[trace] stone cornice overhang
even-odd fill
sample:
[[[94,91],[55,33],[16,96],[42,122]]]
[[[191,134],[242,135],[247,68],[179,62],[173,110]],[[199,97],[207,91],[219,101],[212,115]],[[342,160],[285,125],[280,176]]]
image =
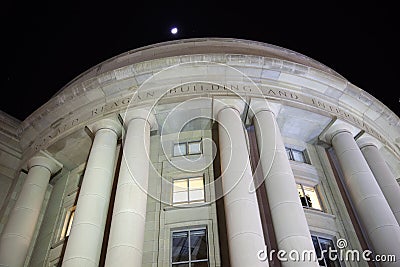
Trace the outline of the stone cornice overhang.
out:
[[[19,137],[18,132],[20,131],[21,127],[21,121],[11,116],[0,110],[0,145],[3,146],[3,149],[7,149],[8,151],[12,151],[11,153],[16,155],[19,157],[21,153],[21,151],[19,143]]]
[[[107,114],[120,111],[133,104],[129,100],[145,82],[161,71],[182,65],[190,66],[196,62],[218,64],[234,68],[246,75],[254,83],[246,86],[262,87],[265,97],[325,114],[329,114],[341,118],[370,133],[385,143],[387,147],[399,155],[400,133],[400,119],[384,105],[368,93],[357,87],[329,68],[305,56],[289,50],[266,44],[244,40],[207,38],[185,40],[163,43],[134,50],[112,58],[90,69],[69,83],[50,100],[22,122],[19,133],[24,154],[29,155],[40,149],[44,149],[49,145],[89,122]],[[194,70],[189,72],[187,78],[175,77],[175,80],[188,81],[191,75],[196,75]],[[249,97],[263,97],[262,95],[247,91],[242,93]],[[171,79],[164,78],[158,82],[174,84]],[[151,103],[141,98],[135,105]],[[207,92],[208,95],[221,94],[221,92]],[[184,97],[184,94],[180,94],[169,97]],[[244,80],[242,86],[246,85]]]

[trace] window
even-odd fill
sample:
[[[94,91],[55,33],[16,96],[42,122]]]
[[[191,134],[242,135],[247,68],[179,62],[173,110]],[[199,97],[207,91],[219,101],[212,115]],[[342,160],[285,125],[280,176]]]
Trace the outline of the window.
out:
[[[333,241],[330,239],[314,235],[312,235],[312,240],[316,254],[317,257],[319,262],[319,266],[335,267],[339,267],[340,265],[338,260],[332,261],[333,257],[330,259],[329,255],[335,256],[335,253],[329,253],[329,249],[330,250],[332,251],[337,249],[335,249]],[[324,251],[323,255],[321,255],[323,250]],[[337,259],[337,254],[336,257]]]
[[[192,229],[176,231],[172,232],[172,246],[171,261],[173,267],[208,267],[208,259],[207,228],[201,228],[199,229]]]
[[[299,162],[308,163],[306,156],[304,151],[297,150],[292,148],[285,147],[287,155],[290,161],[291,160]]]
[[[76,206],[72,206],[74,207],[69,208],[66,213],[64,222],[60,237],[60,240],[64,239],[65,237],[69,236],[72,225],[72,224],[74,217]]]
[[[175,156],[194,155],[202,153],[201,140],[197,141],[194,141],[179,143],[174,144],[173,153],[174,157]]]
[[[201,175],[200,177],[193,177],[173,180],[173,201],[172,201],[174,205],[186,204],[199,203],[204,202],[205,199],[204,194],[204,179]]]
[[[315,188],[314,187],[306,186],[301,184],[297,184],[297,188],[301,203],[303,207],[311,208],[315,209],[322,210],[322,208]]]

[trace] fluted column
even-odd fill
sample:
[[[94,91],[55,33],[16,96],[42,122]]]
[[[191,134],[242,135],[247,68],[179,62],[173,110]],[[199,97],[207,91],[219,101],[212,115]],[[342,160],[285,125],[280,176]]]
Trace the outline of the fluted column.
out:
[[[144,240],[146,210],[149,168],[149,161],[150,129],[155,123],[154,117],[146,110],[134,110],[122,115],[127,126],[126,136],[123,145],[123,156],[120,169],[113,212],[105,265],[106,266],[141,266]]]
[[[239,107],[235,105],[226,105],[221,107],[216,112],[219,125],[219,143],[221,166],[222,186],[224,197],[228,244],[229,248],[231,266],[268,266],[268,261],[260,261],[257,256],[257,252],[265,248],[263,233],[259,211],[250,164],[244,129],[240,116]]]
[[[363,137],[357,140],[357,142],[363,155],[369,166],[393,213],[398,223],[400,224],[400,187],[395,178],[395,177],[389,168],[375,143],[375,140],[371,140],[371,138]]]
[[[300,202],[294,176],[287,156],[282,138],[273,113],[269,108],[265,100],[263,104],[261,101],[258,105],[251,106],[256,135],[260,156],[260,161],[265,181],[267,196],[270,207],[273,226],[277,242],[278,248],[288,253],[293,250],[301,254],[304,251],[313,251],[314,249],[309,228],[306,219],[303,208]],[[282,266],[318,266],[317,262],[313,259],[303,259],[296,261],[290,260],[286,262],[281,262]]]
[[[114,170],[116,155],[117,140],[121,132],[121,127],[119,122],[115,119],[102,119],[88,128],[95,134],[91,150],[89,156],[79,194],[74,218],[67,244],[62,265],[63,267],[92,266],[98,266],[102,245],[107,214],[114,175]]]
[[[28,161],[28,173],[19,196],[10,214],[9,219],[3,231],[0,242],[0,266],[5,266],[16,267],[23,266],[38,219],[46,191],[51,175],[57,172],[62,168],[61,164],[40,151],[39,155],[35,156]]]
[[[382,266],[398,266],[400,259],[400,227],[368,165],[350,131],[343,125],[338,124],[327,131],[326,137],[327,141],[331,142],[344,175],[344,182],[359,219],[376,254],[385,255],[396,255],[397,263],[381,262]]]

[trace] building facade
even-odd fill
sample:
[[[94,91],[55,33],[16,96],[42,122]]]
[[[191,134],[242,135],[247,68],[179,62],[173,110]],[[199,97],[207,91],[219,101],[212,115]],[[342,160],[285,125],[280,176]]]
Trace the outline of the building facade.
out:
[[[74,79],[23,122],[1,112],[0,139],[0,266],[312,266],[400,266],[400,119],[378,100],[323,64],[298,53],[268,44],[236,39],[205,38],[182,40],[157,44],[127,52],[99,64]]]

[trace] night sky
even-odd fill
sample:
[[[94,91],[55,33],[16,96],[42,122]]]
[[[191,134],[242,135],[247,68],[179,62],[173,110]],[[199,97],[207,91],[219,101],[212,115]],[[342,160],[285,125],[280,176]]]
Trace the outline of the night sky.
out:
[[[399,33],[397,8],[382,1],[358,5],[339,4],[335,1],[296,1],[292,4],[288,1],[232,1],[226,2],[216,1],[144,1],[140,4],[136,1],[83,1],[52,1],[48,3],[36,1],[2,3],[1,9],[2,60],[0,110],[22,120],[46,102],[67,83],[86,70],[107,59],[130,50],[155,43],[179,39],[206,37],[222,37],[246,39],[268,43],[290,49],[310,57],[330,67],[354,84],[373,95],[398,115],[400,114],[400,94],[398,78],[399,64],[396,60],[400,46],[397,39]],[[169,30],[174,26],[178,27],[179,33],[173,36]]]

